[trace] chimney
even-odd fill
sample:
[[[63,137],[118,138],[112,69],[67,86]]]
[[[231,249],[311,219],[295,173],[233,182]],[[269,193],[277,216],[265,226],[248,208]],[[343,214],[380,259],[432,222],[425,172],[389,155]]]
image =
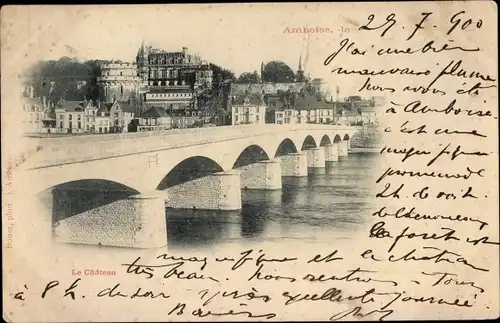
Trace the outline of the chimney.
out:
[[[182,51],[183,55],[186,55],[187,53],[188,48],[186,47],[182,47]]]
[[[42,106],[45,107],[47,106],[46,97],[47,96],[42,96]]]
[[[100,102],[101,104],[100,100],[97,100],[96,104],[97,102],[96,106],[97,104],[97,108],[99,111],[100,107]]]

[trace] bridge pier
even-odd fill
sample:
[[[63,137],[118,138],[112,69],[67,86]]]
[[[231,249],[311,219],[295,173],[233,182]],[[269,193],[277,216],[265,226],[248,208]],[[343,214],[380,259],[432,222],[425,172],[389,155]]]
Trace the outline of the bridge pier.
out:
[[[238,168],[241,172],[241,179],[240,177],[241,188],[246,189],[278,190],[282,188],[281,173],[281,165],[280,160],[276,159],[271,160],[266,160]]]
[[[123,197],[106,204],[99,202],[100,205],[87,205],[87,210],[71,215],[78,206],[69,199],[67,192],[59,192],[54,194],[54,212],[62,212],[65,217],[55,222],[53,229],[54,239],[58,242],[121,247],[144,248],[155,248],[167,245],[167,232],[165,208],[165,195],[158,191],[154,191],[131,196]],[[100,192],[93,191],[98,196]],[[110,193],[102,191],[103,195]]]
[[[306,177],[308,174],[307,167],[308,169],[307,152],[299,152],[297,153],[293,153],[286,155],[284,155],[277,158],[281,161],[281,166],[282,176],[293,177]]]
[[[314,148],[307,150],[307,160],[308,168],[324,168],[325,166],[325,150],[322,146],[318,148]]]
[[[348,141],[341,141],[339,142],[338,143],[338,156],[341,157],[347,157],[348,155]]]
[[[232,210],[237,210],[242,208],[241,196],[240,171],[236,170],[232,170],[224,172],[216,173],[171,187],[166,189],[169,199],[167,206],[172,208],[189,209]]]
[[[325,146],[325,161],[328,162],[334,162],[338,161],[339,153],[338,143],[333,143]]]

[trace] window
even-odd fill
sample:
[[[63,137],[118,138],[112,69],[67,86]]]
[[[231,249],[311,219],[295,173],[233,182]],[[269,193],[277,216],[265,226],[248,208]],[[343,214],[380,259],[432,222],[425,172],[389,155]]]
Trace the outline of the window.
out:
[[[61,121],[59,124],[59,128],[61,128],[62,130],[63,126],[63,122]]]
[[[238,115],[235,115],[235,122],[238,122]]]
[[[258,124],[259,120],[259,115],[256,115],[256,121]]]
[[[69,114],[69,120],[72,120],[72,116],[73,115]]]
[[[81,127],[81,123],[79,120],[78,125],[78,129],[79,129],[83,128]]]

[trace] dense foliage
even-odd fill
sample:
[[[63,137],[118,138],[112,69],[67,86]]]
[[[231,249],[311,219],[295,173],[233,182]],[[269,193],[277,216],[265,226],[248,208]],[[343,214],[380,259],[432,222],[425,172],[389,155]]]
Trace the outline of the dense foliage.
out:
[[[294,82],[295,78],[295,75],[292,69],[288,65],[281,61],[271,61],[264,66],[262,73],[262,81],[264,82],[281,83]]]
[[[254,84],[262,82],[260,76],[257,71],[255,71],[251,73],[247,72],[241,74],[236,81],[236,83],[245,84]]]
[[[46,96],[51,102],[55,102],[61,97],[67,100],[82,100],[86,97],[88,99],[97,99],[98,91],[96,79],[100,74],[100,64],[110,62],[107,60],[90,60],[82,62],[68,57],[63,57],[58,60],[40,61],[27,70],[26,77],[27,83],[33,85],[35,92],[35,96]]]

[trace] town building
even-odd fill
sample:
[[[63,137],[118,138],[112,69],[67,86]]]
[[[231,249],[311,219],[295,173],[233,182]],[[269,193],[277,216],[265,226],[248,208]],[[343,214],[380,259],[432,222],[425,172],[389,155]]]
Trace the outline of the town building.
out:
[[[336,102],[336,110],[338,113],[338,123],[342,124],[357,125],[375,124],[378,123],[379,111],[383,106],[385,102],[385,99],[380,97],[372,97],[368,99],[364,99],[359,96],[350,96],[345,99],[345,102]]]
[[[107,104],[101,104],[99,100],[97,103],[97,108],[96,115],[94,119],[95,123],[94,128],[95,133],[100,133],[98,134],[106,133],[110,132],[111,127],[110,116],[110,112],[109,108]]]
[[[84,100],[84,114],[85,132],[94,133],[96,132],[96,118],[98,110],[97,106],[93,105],[91,101],[85,102]]]
[[[130,103],[126,102],[120,102],[116,100],[111,103],[105,103],[101,105],[101,108],[107,109],[109,113],[109,118],[110,132],[119,133],[127,132],[134,118],[135,113],[134,109]]]
[[[334,102],[335,108],[337,113],[336,118],[336,125],[356,125],[362,123],[362,119],[361,112],[359,108],[355,108],[348,102]]]
[[[85,121],[85,108],[83,102],[72,101],[68,101],[61,99],[55,104],[56,125],[56,129],[55,129],[57,133],[83,133],[85,130],[84,119]]]
[[[130,104],[126,102],[119,102],[116,100],[111,103],[102,103],[97,100],[97,105],[93,105],[91,101],[86,100],[82,102],[74,101],[67,101],[61,98],[55,106],[55,127],[54,132],[59,133],[113,133],[128,132],[134,118],[134,112]]]
[[[377,113],[380,108],[375,106],[369,106],[367,107],[362,107],[360,113],[361,111],[361,117],[363,121],[363,124],[375,124],[379,122],[379,121]]]
[[[173,110],[168,112],[171,117],[172,128],[176,129],[181,128],[186,128],[197,127],[202,125],[202,115],[201,111],[193,111],[185,110],[187,111],[179,110]]]
[[[265,124],[266,108],[263,100],[261,96],[257,94],[252,94],[250,95],[241,95],[232,97],[232,112],[231,119],[233,125],[246,124]]]
[[[256,94],[261,95],[272,94],[276,94],[279,92],[287,92],[298,93],[307,83],[303,82],[277,83],[263,82],[265,83],[245,84],[237,84],[235,83],[231,84],[231,95]]]
[[[275,123],[280,124],[303,124],[310,123],[329,124],[333,123],[335,118],[333,103],[325,100],[321,95],[315,94],[308,94],[303,91],[297,95],[294,95],[289,104],[284,105],[283,107],[275,110]]]
[[[140,114],[137,118],[138,122],[137,127],[137,132],[147,131],[151,131],[166,130],[172,128],[172,118],[163,107],[155,107],[153,106],[144,112]]]
[[[40,97],[34,97],[34,87],[30,85],[25,87],[21,93],[21,100],[22,108],[24,113],[23,126],[23,131],[27,133],[34,133],[47,132],[46,126],[54,125],[51,123],[47,123],[50,118],[50,108],[46,100],[46,96]]]

